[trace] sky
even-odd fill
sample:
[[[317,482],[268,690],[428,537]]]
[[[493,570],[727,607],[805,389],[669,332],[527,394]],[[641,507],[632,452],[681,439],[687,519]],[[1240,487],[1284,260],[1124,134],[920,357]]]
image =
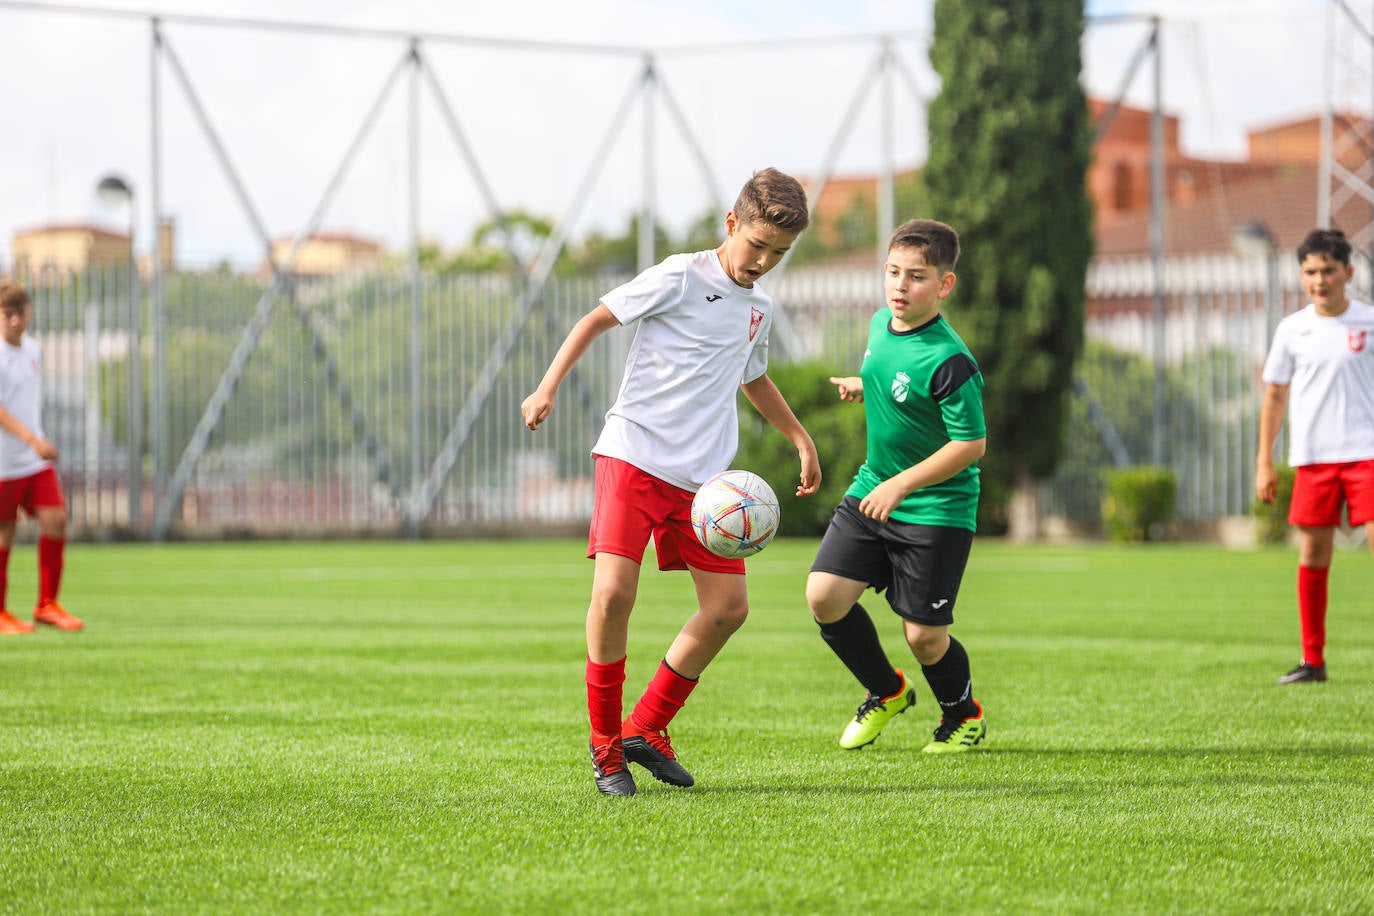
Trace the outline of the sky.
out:
[[[81,221],[123,232],[130,211],[101,201],[93,189],[104,174],[119,174],[135,188],[134,228],[144,250],[152,217],[151,14],[217,17],[220,25],[165,18],[159,77],[161,212],[175,220],[179,260],[189,265],[257,263],[262,237],[291,237],[320,210],[322,230],[355,232],[403,249],[412,230],[443,248],[461,247],[496,205],[554,218],[578,236],[593,230],[620,232],[648,194],[666,224],[677,230],[707,211],[722,210],[754,169],[772,165],[800,176],[874,173],[889,155],[899,169],[925,159],[924,105],[940,88],[926,57],[933,0],[752,0],[515,0],[437,3],[426,0],[160,0],[147,6],[94,0],[79,5],[0,0],[0,126],[0,265],[7,263],[14,230]],[[1148,31],[1143,14],[1163,17],[1164,108],[1182,118],[1182,145],[1190,155],[1244,158],[1247,130],[1316,114],[1325,106],[1327,48],[1336,50],[1334,94],[1343,107],[1369,111],[1371,53],[1348,28],[1327,40],[1328,0],[1089,0],[1083,82],[1093,96],[1115,98]],[[378,34],[347,35],[258,27],[260,23],[346,25]],[[429,35],[418,47],[426,75],[413,85],[404,63],[412,34]],[[416,222],[411,226],[411,106],[418,112]],[[1148,65],[1126,86],[1128,103],[1151,105]],[[656,102],[644,106],[644,49],[655,49]],[[895,65],[880,79],[882,35],[890,36]],[[135,15],[106,16],[74,10],[116,10]],[[214,148],[232,164],[232,179]]]

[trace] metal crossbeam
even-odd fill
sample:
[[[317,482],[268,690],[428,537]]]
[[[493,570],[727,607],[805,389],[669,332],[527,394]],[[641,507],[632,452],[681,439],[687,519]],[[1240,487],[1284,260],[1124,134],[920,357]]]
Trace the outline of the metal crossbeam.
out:
[[[175,52],[163,36],[161,47],[178,78],[247,214],[266,250],[274,275],[273,285],[260,299],[231,356],[230,360],[201,416],[170,480],[167,491],[156,509],[150,537],[155,541],[164,539],[197,463],[205,451],[272,315],[276,299],[288,290],[296,256],[304,242],[315,233],[363,142],[376,121],[385,101],[413,56],[409,49],[389,75],[310,217],[295,237],[282,265],[274,262],[270,239],[228,153],[204,110],[186,72]],[[309,316],[301,314],[317,343],[323,341]],[[351,415],[354,411],[350,396],[340,399]],[[327,377],[337,382],[339,374],[327,372]]]

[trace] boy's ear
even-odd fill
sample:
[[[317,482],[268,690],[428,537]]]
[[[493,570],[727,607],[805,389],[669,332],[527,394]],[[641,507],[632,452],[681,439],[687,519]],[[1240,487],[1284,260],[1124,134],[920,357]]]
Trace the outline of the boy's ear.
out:
[[[940,278],[939,298],[943,299],[949,296],[957,281],[957,277],[955,273],[951,271],[947,271]]]
[[[734,231],[738,228],[739,221],[737,215],[733,209],[730,209],[725,216],[725,226],[727,235],[733,235]]]

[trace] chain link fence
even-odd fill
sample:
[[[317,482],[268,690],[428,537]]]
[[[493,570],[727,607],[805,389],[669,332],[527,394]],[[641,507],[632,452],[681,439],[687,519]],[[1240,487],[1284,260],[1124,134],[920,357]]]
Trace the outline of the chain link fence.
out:
[[[406,275],[364,274],[295,282],[271,295],[271,279],[221,272],[181,272],[164,277],[162,329],[151,327],[146,293],[127,269],[23,278],[36,301],[32,331],[44,347],[45,428],[62,453],[61,465],[75,536],[89,538],[519,534],[582,531],[592,508],[589,448],[617,391],[631,328],[602,336],[561,388],[555,419],[535,434],[524,429],[518,410],[571,325],[624,276],[555,277],[539,290],[533,309],[522,309],[525,291],[518,275],[424,275],[417,290]],[[1249,512],[1263,355],[1274,322],[1301,304],[1296,272],[1283,261],[1235,257],[1169,261],[1158,327],[1149,262],[1097,262],[1089,279],[1088,351],[1080,367],[1067,459],[1044,493],[1049,514],[1090,530],[1098,520],[1105,471],[1150,462],[1158,447],[1179,478],[1180,519],[1204,523]],[[769,284],[778,305],[773,361],[820,361],[843,373],[857,370],[868,316],[880,303],[880,280],[871,270],[797,268]],[[1164,401],[1160,428],[1153,405],[1160,377]]]

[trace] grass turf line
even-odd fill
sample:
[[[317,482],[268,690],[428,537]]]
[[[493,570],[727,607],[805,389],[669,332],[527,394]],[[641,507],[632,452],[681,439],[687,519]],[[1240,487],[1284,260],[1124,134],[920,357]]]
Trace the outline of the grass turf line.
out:
[[[1355,913],[1374,909],[1368,862],[1374,861],[1374,742],[1366,712],[1374,703],[1374,566],[1364,550],[1338,553],[1331,581],[1329,684],[1280,688],[1272,680],[1298,659],[1293,553],[1186,546],[1050,548],[976,543],[956,617],[991,729],[986,751],[950,758],[919,754],[935,723],[935,705],[918,677],[918,703],[867,750],[844,752],[835,743],[862,692],[820,641],[801,596],[814,542],[778,542],[750,564],[751,619],[715,662],[672,731],[698,787],[673,790],[636,769],[641,794],[631,800],[601,798],[591,785],[582,683],[583,623],[592,567],[574,542],[74,546],[62,597],[89,630],[0,639],[0,845],[0,912],[653,912],[838,912],[917,905],[958,912],[1261,912],[1316,908]],[[626,706],[637,696],[692,603],[689,577],[646,570],[632,626]],[[20,548],[11,562],[9,607],[31,605],[33,550]],[[865,598],[895,663],[912,665],[882,598]]]

